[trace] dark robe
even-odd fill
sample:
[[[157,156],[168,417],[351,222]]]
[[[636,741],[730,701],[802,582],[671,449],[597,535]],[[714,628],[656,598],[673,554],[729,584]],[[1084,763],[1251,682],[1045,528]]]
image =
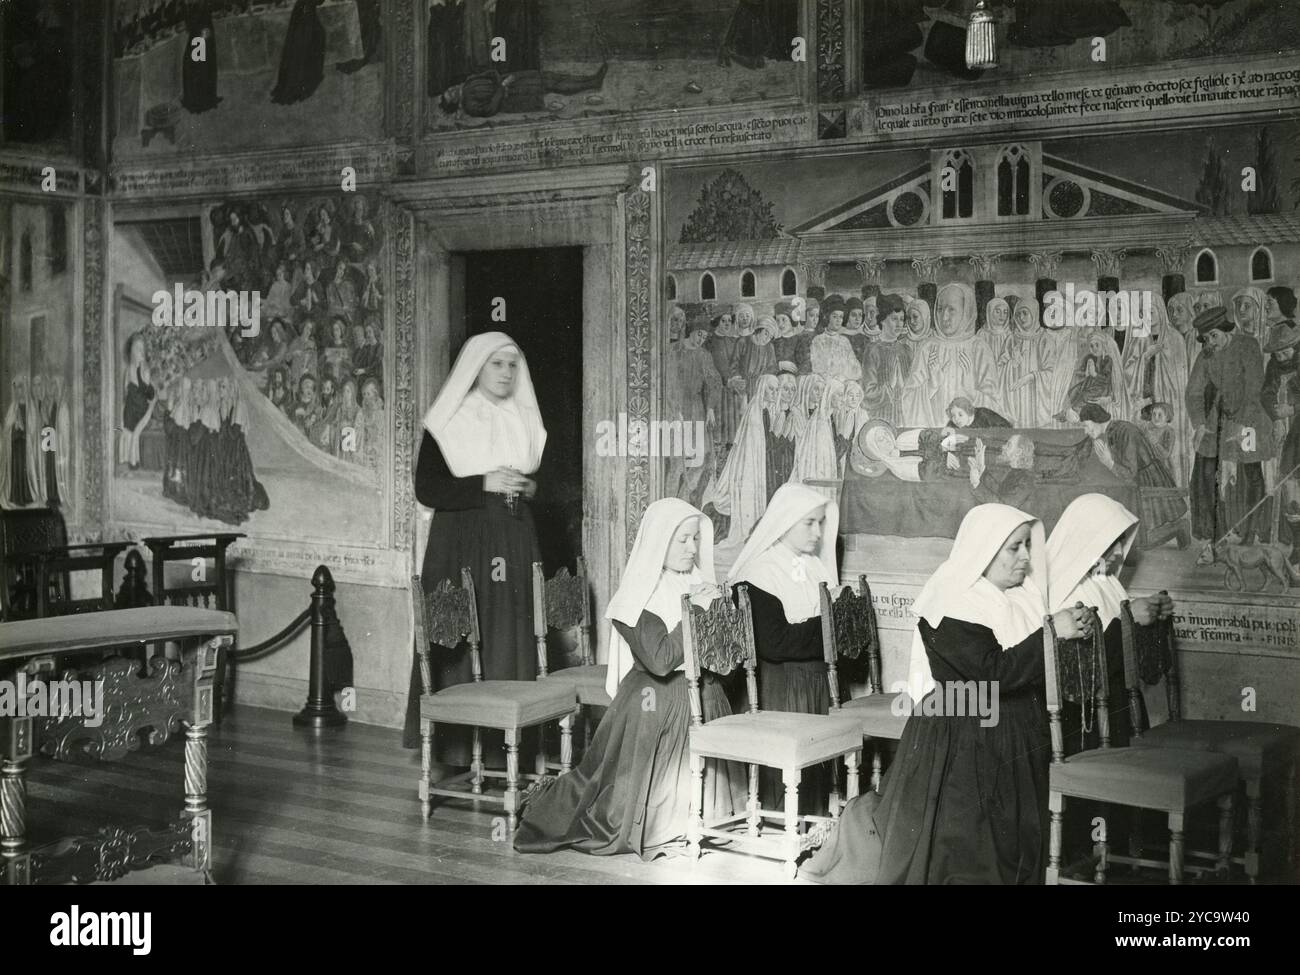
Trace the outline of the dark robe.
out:
[[[11,433],[10,449],[11,483],[8,487],[10,502],[17,505],[27,505],[33,501],[32,488],[29,481],[27,459],[28,418],[29,411],[27,404],[20,402],[17,409],[16,421]]]
[[[964,429],[1012,428],[1013,424],[1004,417],[992,410],[984,407],[974,407],[973,418],[969,427]]]
[[[622,678],[618,690],[579,765],[527,805],[514,841],[515,849],[524,853],[548,853],[565,847],[596,855],[634,853],[646,859],[686,835],[692,785],[688,756],[690,714],[685,673],[676,669],[684,661],[681,624],[669,631],[657,615],[643,611],[634,628],[616,620],[614,624],[633,655],[633,669]],[[745,809],[746,775],[743,765],[706,761],[704,816],[717,819]],[[700,692],[704,721],[732,713],[721,683],[707,670],[702,676]]]
[[[1192,367],[1185,395],[1185,403],[1193,428],[1204,427],[1205,433],[1197,443],[1190,488],[1194,537],[1215,540],[1234,525],[1248,544],[1253,533],[1266,542],[1271,534],[1271,501],[1265,501],[1247,517],[1247,512],[1264,498],[1265,486],[1261,463],[1273,457],[1272,423],[1261,402],[1264,373],[1263,356],[1258,342],[1249,335],[1232,332],[1227,346],[1213,353],[1205,346]],[[1218,464],[1222,460],[1238,463],[1237,483],[1230,487],[1226,502],[1217,488]],[[1255,430],[1255,450],[1246,451],[1240,434],[1245,427]]]
[[[824,658],[820,613],[801,622],[788,623],[781,600],[750,583],[749,587],[756,654],[759,659],[759,705],[761,710],[828,715],[830,702],[827,667]],[[800,814],[826,815],[830,785],[830,766],[809,766],[802,771],[799,795]],[[760,772],[764,809],[784,810],[784,787],[780,770],[765,768]]]
[[[765,437],[765,461],[767,492],[767,498],[769,502],[777,490],[788,481],[793,470],[796,443],[794,439],[776,435],[771,428],[771,414],[764,409],[763,418]]]
[[[346,74],[352,73],[369,63],[382,60],[382,42],[383,36],[381,0],[355,0],[362,48],[362,56],[337,65],[337,70]]]
[[[895,758],[882,783],[882,796],[873,822],[883,841],[876,884],[1042,884],[1046,867],[1048,770],[1050,745],[1043,689],[1043,646],[1041,629],[1004,651],[989,627],[945,617],[935,629],[922,620],[919,625],[939,694],[945,682],[992,681],[999,689],[999,710],[997,724],[982,728],[979,716],[913,714],[906,724]],[[856,829],[852,801],[841,815],[839,831]]]
[[[972,490],[977,503],[1000,503],[1023,509],[1028,508],[1036,482],[1036,478],[1032,470],[1016,469],[998,469],[990,466],[983,473],[977,487]]]
[[[141,367],[137,367],[133,381],[127,384],[123,412],[123,425],[129,431],[135,429],[147,412],[150,402],[155,398],[156,392],[153,385],[144,381],[141,375]]]
[[[1128,421],[1112,420],[1107,428],[1105,436],[1117,476],[1142,488],[1176,488],[1176,483],[1168,465],[1138,426]],[[1187,503],[1180,497],[1156,497],[1148,494],[1143,496],[1143,514],[1153,527],[1165,525],[1178,519],[1187,511]]]
[[[322,0],[296,0],[290,19],[280,59],[277,82],[270,99],[277,104],[292,104],[306,99],[313,95],[324,77],[326,33],[317,11]]]
[[[222,98],[217,94],[218,78],[217,46],[212,15],[205,5],[193,4],[186,10],[186,43],[182,53],[182,106],[192,113],[201,113],[216,107]],[[199,37],[205,37],[204,60],[195,62],[193,40]]]
[[[231,524],[243,524],[252,512],[269,509],[269,499],[265,488],[256,477],[242,425],[232,424],[230,417],[222,420],[221,428],[213,436],[213,450],[214,462],[211,472],[213,477],[212,498],[216,518]]]
[[[419,451],[414,490],[419,503],[434,509],[421,575],[427,592],[446,579],[459,586],[462,566],[469,569],[474,581],[480,627],[483,674],[485,680],[534,680],[538,671],[532,620],[532,562],[542,560],[531,507],[526,497],[517,497],[515,514],[510,512],[502,495],[483,491],[484,476],[454,477],[435,439],[426,432]],[[455,648],[432,647],[431,665],[434,691],[472,680],[470,652],[464,644]],[[445,764],[464,766],[470,765],[470,730],[448,726],[435,729],[435,760]],[[419,699],[422,692],[418,667],[413,660],[404,742],[407,747],[419,746]]]
[[[457,2],[449,2],[439,5],[430,5],[427,32],[428,65],[427,94],[431,97],[437,97],[466,79],[470,73],[465,57],[462,42],[464,27],[464,6]]]
[[[62,500],[59,495],[57,473],[57,464],[58,452],[67,448],[56,440],[54,450],[42,450],[41,454],[46,486],[46,497],[41,500],[51,508],[58,508]],[[42,427],[57,431],[57,420],[58,406],[57,402],[51,402],[43,412],[42,419]]]
[[[538,0],[498,0],[494,16],[495,34],[506,41],[506,60],[502,67],[507,74],[519,71],[541,69],[541,18]]]
[[[1288,422],[1287,432],[1279,447],[1278,480],[1284,478],[1300,464],[1300,348],[1288,363],[1283,363],[1273,357],[1267,362],[1261,394],[1261,403],[1268,416],[1275,421],[1283,419]],[[1279,541],[1289,542],[1300,548],[1300,533],[1295,532],[1289,522],[1284,517],[1279,524]],[[1297,409],[1289,418],[1280,417],[1278,413],[1280,394],[1285,390],[1287,404]],[[1291,474],[1291,484],[1300,481],[1300,471]],[[1294,565],[1296,552],[1294,547],[1291,555]]]

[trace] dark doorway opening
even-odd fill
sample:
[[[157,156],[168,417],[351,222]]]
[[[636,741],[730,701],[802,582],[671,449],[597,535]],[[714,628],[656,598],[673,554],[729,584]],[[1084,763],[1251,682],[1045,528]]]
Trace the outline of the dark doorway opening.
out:
[[[534,513],[545,570],[549,577],[561,566],[573,567],[582,547],[583,475],[583,385],[582,381],[583,329],[583,250],[579,247],[464,252],[456,256],[464,266],[463,319],[460,340],[489,331],[501,331],[516,341],[526,358],[548,436],[541,465],[535,476],[538,484]]]

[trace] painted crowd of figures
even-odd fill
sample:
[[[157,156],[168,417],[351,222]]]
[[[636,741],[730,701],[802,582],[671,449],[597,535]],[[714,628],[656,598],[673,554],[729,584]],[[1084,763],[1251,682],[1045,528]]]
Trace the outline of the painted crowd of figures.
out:
[[[857,299],[811,289],[803,298],[777,301],[772,316],[756,317],[752,305],[741,303],[721,311],[704,306],[674,307],[670,314],[668,420],[701,421],[710,432],[705,463],[693,469],[680,462],[669,467],[669,492],[726,520],[728,541],[740,543],[783,483],[842,479],[852,439],[870,420],[884,421],[895,435],[904,430],[994,426],[1033,430],[1084,428],[1100,461],[1127,481],[1146,487],[1188,489],[1194,538],[1209,541],[1230,524],[1245,541],[1290,540],[1291,530],[1264,499],[1281,485],[1286,513],[1300,515],[1300,493],[1296,489],[1300,426],[1291,422],[1300,393],[1296,370],[1295,294],[1286,287],[1240,289],[1225,307],[1218,291],[1173,294],[1166,302],[1153,293],[1150,335],[1117,333],[1111,326],[1048,328],[1037,300],[1008,292],[987,302],[981,328],[974,288],[962,282],[939,286],[933,304],[923,298],[884,293]],[[1027,436],[1011,452],[1033,448]]]

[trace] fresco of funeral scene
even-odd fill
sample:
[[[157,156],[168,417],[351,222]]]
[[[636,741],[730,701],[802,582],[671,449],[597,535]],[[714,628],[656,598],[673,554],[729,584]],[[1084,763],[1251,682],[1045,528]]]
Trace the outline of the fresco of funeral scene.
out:
[[[901,564],[943,552],[966,511],[996,500],[1035,512],[1051,527],[1072,498],[1091,491],[1108,494],[1143,516],[1136,550],[1179,571],[1179,580],[1207,587],[1277,592],[1300,587],[1300,389],[1295,289],[1300,253],[1295,130],[1254,126],[1138,137],[915,150],[675,172],[668,204],[665,418],[701,422],[709,433],[704,464],[667,461],[667,490],[706,510],[716,523],[720,559],[731,559],[781,483],[810,482],[841,503],[841,530],[850,549],[872,537]],[[1147,335],[1101,314],[1063,327],[1049,310],[1070,291],[1130,292],[1149,309]],[[1241,191],[1227,160],[1253,162],[1260,182],[1254,193]]]

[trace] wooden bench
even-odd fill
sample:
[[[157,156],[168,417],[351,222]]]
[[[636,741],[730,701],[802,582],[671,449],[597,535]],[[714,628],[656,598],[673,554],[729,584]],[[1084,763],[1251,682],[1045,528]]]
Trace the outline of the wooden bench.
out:
[[[207,801],[207,730],[213,716],[214,681],[220,649],[231,644],[239,623],[230,612],[183,607],[163,606],[88,613],[47,619],[0,623],[0,680],[16,682],[63,675],[58,661],[61,656],[176,641],[182,648],[180,662],[154,655],[141,675],[138,660],[115,656],[76,673],[77,680],[104,680],[98,700],[108,703],[94,728],[78,715],[43,717],[20,714],[0,714],[0,882],[11,884],[85,882],[116,879],[157,860],[177,858],[205,876],[210,869],[212,820]],[[146,744],[159,746],[185,727],[184,804],[178,820],[165,827],[102,828],[92,836],[71,838],[37,850],[27,848],[25,767],[36,751],[52,756],[113,760]]]

